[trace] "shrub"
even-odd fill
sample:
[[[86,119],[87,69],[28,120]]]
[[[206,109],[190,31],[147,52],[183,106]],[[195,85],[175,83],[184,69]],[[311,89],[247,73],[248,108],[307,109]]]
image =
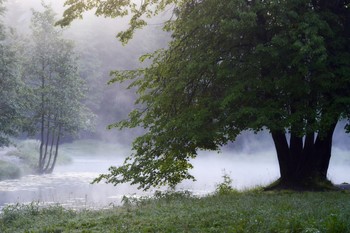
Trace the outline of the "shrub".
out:
[[[13,164],[9,162],[3,161],[0,160],[0,180],[11,179],[15,179],[20,177],[21,173],[21,171],[19,167],[14,164]]]
[[[223,195],[232,193],[239,192],[231,186],[233,181],[231,177],[224,171],[223,178],[223,182],[220,183],[216,185],[215,195],[216,194]]]
[[[36,140],[25,140],[21,141],[17,141],[16,146],[17,150],[12,151],[7,154],[9,155],[16,156],[22,160],[24,164],[23,163],[23,168],[25,171],[25,173],[32,172],[29,170],[34,170],[37,168],[38,162],[40,143],[40,141]],[[63,153],[59,153],[57,161],[58,164],[67,164],[71,162],[71,159],[67,154]]]

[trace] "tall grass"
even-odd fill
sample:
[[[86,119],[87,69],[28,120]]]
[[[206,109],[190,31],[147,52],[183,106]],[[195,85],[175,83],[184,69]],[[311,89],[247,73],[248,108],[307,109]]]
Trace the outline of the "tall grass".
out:
[[[115,232],[254,232],[289,233],[314,233],[319,232],[334,233],[339,232],[343,233],[350,232],[350,194],[346,192],[299,193],[291,192],[249,192],[228,192],[224,194],[216,194],[204,197],[195,197],[185,193],[159,193],[151,198],[132,199],[125,197],[123,206],[106,210],[74,212],[61,207],[39,208],[32,206],[26,206],[6,207],[0,219],[0,232]]]

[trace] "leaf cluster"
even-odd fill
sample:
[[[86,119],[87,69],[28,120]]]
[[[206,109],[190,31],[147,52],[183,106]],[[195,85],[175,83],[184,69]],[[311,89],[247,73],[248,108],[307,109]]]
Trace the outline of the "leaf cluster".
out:
[[[167,6],[172,4],[176,5],[185,1],[179,0],[146,0],[142,1],[138,4],[133,1],[129,0],[109,0],[105,1],[101,0],[66,0],[64,5],[68,7],[65,11],[61,20],[57,21],[56,25],[64,26],[68,26],[73,20],[78,19],[82,19],[85,12],[92,10],[94,10],[96,16],[101,16],[113,18],[124,17],[130,14],[129,27],[126,31],[119,32],[117,36],[122,43],[127,43],[133,36],[135,30],[139,29],[147,25],[146,19],[156,15],[160,12],[164,10]]]
[[[13,35],[0,21],[0,55],[1,53],[0,62],[0,146],[7,145],[9,144],[9,137],[18,135],[22,128],[24,120],[24,102],[22,99],[24,92],[24,86],[20,76],[19,67],[19,63],[18,61],[20,56],[12,39]],[[3,1],[0,1],[0,15],[4,12]]]

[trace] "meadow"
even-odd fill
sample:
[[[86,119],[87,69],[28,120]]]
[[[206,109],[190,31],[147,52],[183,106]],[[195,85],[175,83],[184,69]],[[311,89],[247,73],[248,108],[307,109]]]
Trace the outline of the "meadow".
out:
[[[350,232],[350,195],[349,191],[315,192],[294,192],[290,191],[268,192],[258,189],[240,192],[222,188],[213,194],[203,197],[196,197],[188,192],[157,192],[154,196],[138,198],[130,197],[123,197],[123,206],[116,206],[101,210],[87,210],[77,211],[65,209],[61,206],[53,206],[42,208],[36,202],[29,205],[15,205],[6,207],[0,216],[0,232],[5,233],[21,232],[40,233],[81,232],[195,232],[260,232],[283,233],[343,233]]]

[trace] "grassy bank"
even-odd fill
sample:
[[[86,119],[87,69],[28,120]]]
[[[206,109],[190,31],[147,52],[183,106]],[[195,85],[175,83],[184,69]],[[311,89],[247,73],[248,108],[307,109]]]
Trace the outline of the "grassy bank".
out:
[[[14,206],[6,208],[0,219],[0,232],[35,232],[39,233],[78,232],[214,232],[286,232],[314,233],[318,232],[341,233],[350,232],[350,194],[346,192],[300,193],[288,192],[271,193],[251,191],[240,193],[234,192],[223,195],[214,195],[202,198],[198,198],[185,194],[165,194],[146,199],[124,199],[124,205],[107,210],[74,212],[58,206],[41,209],[35,204],[24,206]]]
[[[0,155],[0,180],[11,179],[15,179],[27,174],[35,174],[37,170],[39,155],[40,142],[37,140],[26,139],[28,140],[14,140],[14,147],[2,154],[8,159],[3,161]],[[71,143],[67,143],[60,145],[57,161],[57,165],[66,165],[72,163],[72,157],[79,156],[93,156],[95,157],[100,156],[102,157],[115,156],[117,152],[121,155],[129,154],[129,149],[120,145],[111,144],[96,140],[78,140]]]
[[[18,178],[23,175],[36,173],[37,166],[38,162],[40,142],[36,140],[26,140],[21,140],[15,141],[15,145],[14,149],[8,151],[5,155],[10,161],[4,161],[0,159],[0,181],[7,179],[13,179]],[[57,164],[69,164],[71,161],[71,155],[64,151],[60,152],[57,160]]]

